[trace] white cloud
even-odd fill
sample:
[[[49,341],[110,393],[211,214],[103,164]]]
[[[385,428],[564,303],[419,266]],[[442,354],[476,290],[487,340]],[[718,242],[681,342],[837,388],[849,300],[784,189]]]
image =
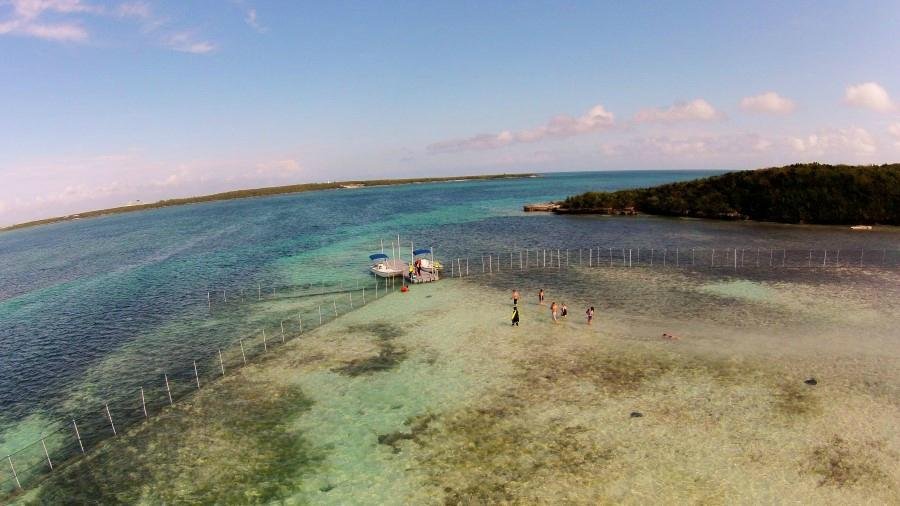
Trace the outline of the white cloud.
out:
[[[61,15],[80,13],[99,14],[103,12],[102,8],[84,3],[79,0],[10,0],[1,4],[5,3],[11,6],[11,14],[9,18],[0,22],[0,36],[5,34],[32,37],[54,41],[82,42],[89,38],[88,31],[75,21],[55,21],[49,22],[40,20],[45,13]]]
[[[668,135],[633,138],[623,143],[601,145],[600,152],[607,157],[619,157],[627,160],[632,159],[645,160],[649,159],[670,161],[674,160],[711,159],[761,154],[770,151],[773,147],[773,142],[756,134],[726,134],[720,135],[704,134],[702,135],[672,136]]]
[[[720,119],[724,116],[705,100],[700,98],[687,102],[679,103],[667,108],[649,108],[638,111],[633,120],[638,123],[651,123],[656,122],[665,123],[669,123],[689,121],[707,121]]]
[[[149,4],[142,1],[134,1],[120,4],[115,10],[116,15],[125,18],[133,18],[146,20],[152,18],[152,12]]]
[[[180,32],[169,35],[165,38],[164,42],[166,46],[176,51],[195,54],[204,54],[209,53],[215,50],[216,46],[210,42],[201,40],[197,40],[191,32]]]
[[[894,145],[900,148],[900,122],[897,122],[889,125],[888,130],[889,134],[894,138]]]
[[[792,137],[788,139],[791,147],[798,153],[821,156],[830,155],[838,155],[853,156],[874,154],[877,150],[877,144],[873,136],[865,129],[857,127],[842,129],[828,129],[803,137]]]
[[[262,26],[258,19],[257,11],[253,8],[251,8],[246,11],[245,18],[245,23],[258,32],[263,33],[267,31],[266,27]]]
[[[896,106],[887,92],[882,86],[874,82],[869,82],[848,86],[845,93],[845,101],[849,104],[854,106],[868,109],[879,112],[888,112],[894,110]]]
[[[743,98],[740,104],[741,108],[747,111],[763,113],[780,114],[788,114],[794,111],[795,107],[795,103],[791,100],[781,96],[775,92],[771,91],[762,94]]]
[[[433,153],[440,153],[476,150],[494,149],[518,143],[531,143],[553,138],[564,138],[612,127],[615,120],[614,115],[598,104],[581,116],[576,118],[566,115],[560,115],[553,118],[543,125],[532,129],[522,130],[516,132],[505,130],[496,134],[482,134],[467,138],[442,141],[429,145],[427,149]]]

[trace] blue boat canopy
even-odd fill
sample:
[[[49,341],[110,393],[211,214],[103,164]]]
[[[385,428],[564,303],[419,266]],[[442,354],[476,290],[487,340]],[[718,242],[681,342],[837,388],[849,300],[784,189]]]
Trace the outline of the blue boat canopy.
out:
[[[374,261],[380,259],[386,259],[390,258],[386,255],[382,253],[376,253],[378,254],[373,254],[369,256],[370,260]]]
[[[429,248],[425,248],[421,249],[416,249],[413,253],[414,255],[429,254],[431,253],[431,249]]]

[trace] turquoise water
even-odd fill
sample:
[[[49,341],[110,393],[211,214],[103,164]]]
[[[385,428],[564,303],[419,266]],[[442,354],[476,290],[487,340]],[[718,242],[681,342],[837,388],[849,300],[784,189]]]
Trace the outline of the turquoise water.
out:
[[[439,258],[467,257],[512,249],[547,247],[587,248],[605,244],[653,248],[754,248],[896,250],[898,233],[891,230],[860,235],[841,228],[714,222],[646,217],[631,218],[569,217],[522,213],[521,204],[557,199],[583,191],[645,186],[713,174],[694,171],[554,173],[535,178],[440,183],[329,191],[192,205],[57,224],[0,234],[0,421],[0,454],[34,439],[51,420],[66,420],[87,406],[133,396],[139,386],[158,379],[173,360],[183,364],[243,335],[255,335],[259,327],[289,316],[270,306],[262,312],[251,303],[258,290],[268,295],[274,286],[280,297],[313,293],[321,284],[349,287],[372,282],[366,272],[368,255],[401,234],[406,252],[411,239],[417,246],[433,246]]]

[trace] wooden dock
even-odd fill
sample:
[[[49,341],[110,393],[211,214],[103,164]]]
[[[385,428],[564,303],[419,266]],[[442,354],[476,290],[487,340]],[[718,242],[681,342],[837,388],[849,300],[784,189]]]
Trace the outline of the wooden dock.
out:
[[[430,272],[423,270],[420,275],[417,275],[411,278],[408,271],[405,272],[404,277],[407,282],[412,284],[425,283],[429,282],[438,281],[440,275]]]

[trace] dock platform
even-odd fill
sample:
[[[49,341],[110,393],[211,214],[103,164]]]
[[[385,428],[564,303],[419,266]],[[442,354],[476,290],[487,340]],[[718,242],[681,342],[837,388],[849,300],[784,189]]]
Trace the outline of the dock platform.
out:
[[[432,272],[425,271],[423,270],[420,275],[415,276],[411,278],[408,270],[404,275],[404,279],[409,283],[414,284],[425,283],[429,282],[438,281],[440,274],[436,274]]]

